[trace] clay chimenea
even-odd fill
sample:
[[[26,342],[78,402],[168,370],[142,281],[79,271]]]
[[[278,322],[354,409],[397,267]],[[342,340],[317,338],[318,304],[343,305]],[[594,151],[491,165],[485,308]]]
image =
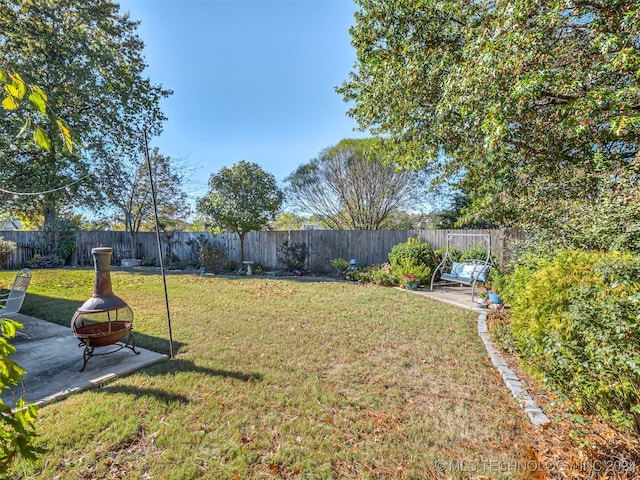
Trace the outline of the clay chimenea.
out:
[[[120,298],[113,294],[110,273],[110,262],[112,254],[112,249],[107,247],[92,248],[92,256],[94,257],[95,275],[94,294],[81,307],[77,309],[71,321],[71,327],[74,334],[80,341],[79,346],[84,346],[82,371],[84,370],[89,359],[93,356],[113,353],[125,347],[131,349],[134,353],[139,354],[135,349],[135,340],[132,333],[133,321],[133,313],[129,306]],[[94,348],[116,345],[118,347],[102,353],[94,353]],[[120,341],[127,335],[125,343]]]

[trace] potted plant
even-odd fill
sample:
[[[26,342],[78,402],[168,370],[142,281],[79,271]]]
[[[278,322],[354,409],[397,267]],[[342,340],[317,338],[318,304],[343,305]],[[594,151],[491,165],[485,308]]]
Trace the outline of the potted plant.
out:
[[[478,291],[477,296],[477,304],[479,308],[487,308],[490,302],[488,298],[488,291],[483,288]]]
[[[499,293],[504,286],[505,282],[505,277],[501,274],[495,269],[490,275],[490,283],[491,287],[488,293],[488,300],[493,304],[501,305],[503,303]]]
[[[349,263],[346,259],[339,257],[330,261],[330,264],[336,269],[338,274],[342,274],[349,267]]]
[[[418,288],[419,282],[418,278],[412,273],[408,273],[401,278],[400,283],[401,287],[405,288],[408,290],[414,290]]]
[[[488,300],[493,304],[497,304],[499,305],[503,303],[501,298],[498,293],[493,290],[492,291],[488,293]]]

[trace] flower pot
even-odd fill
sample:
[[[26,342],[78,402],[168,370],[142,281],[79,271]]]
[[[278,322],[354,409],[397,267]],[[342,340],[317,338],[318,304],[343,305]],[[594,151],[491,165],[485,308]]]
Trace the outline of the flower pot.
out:
[[[418,287],[418,283],[416,282],[410,282],[405,285],[405,286],[407,290],[416,290]]]
[[[490,302],[494,304],[502,304],[502,301],[499,295],[495,293],[489,293],[488,296]]]

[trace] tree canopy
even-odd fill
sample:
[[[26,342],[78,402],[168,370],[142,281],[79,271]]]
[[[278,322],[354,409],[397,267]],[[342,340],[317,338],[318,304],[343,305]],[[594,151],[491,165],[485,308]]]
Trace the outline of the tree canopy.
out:
[[[629,177],[638,174],[638,135],[640,131],[640,29],[640,10],[634,2],[557,0],[460,2],[452,0],[424,0],[412,2],[356,0],[360,7],[351,34],[358,58],[350,77],[338,90],[347,101],[354,101],[350,113],[362,127],[387,137],[390,159],[415,167],[444,161],[444,178],[454,178],[463,191],[472,194],[473,202],[467,213],[482,213],[504,224],[514,223],[543,232],[551,232],[566,218],[567,209],[556,209],[556,202],[598,204],[620,190],[614,185],[605,186],[615,176]]]
[[[48,96],[38,85],[30,84],[25,82],[19,72],[13,71],[7,71],[0,69],[0,86],[5,94],[1,104],[6,113],[11,112],[18,112],[27,108],[39,114],[38,121],[34,123],[33,116],[25,115],[23,126],[18,133],[17,137],[25,136],[31,133],[35,144],[46,150],[50,150],[51,142],[49,136],[39,123],[52,114],[49,107]],[[63,119],[55,117],[55,122],[58,127],[60,136],[70,154],[76,146],[69,127]],[[19,121],[20,117],[16,116],[15,120]]]
[[[114,180],[105,187],[104,193],[109,203],[116,208],[115,220],[125,226],[125,230],[130,234],[133,258],[137,258],[135,249],[137,233],[143,228],[153,229],[154,223],[152,195],[147,162],[141,157],[136,162],[124,161],[116,165],[108,166],[109,172],[97,171]],[[184,165],[178,164],[169,157],[161,155],[157,147],[152,149],[149,156],[154,179],[159,226],[160,230],[167,230],[190,215],[190,209],[187,203],[187,195],[183,189],[183,183],[185,179],[185,170]]]
[[[421,197],[427,190],[428,185],[423,172],[417,172],[387,164],[381,160],[379,152],[379,141],[374,139],[348,140],[341,141],[338,145],[323,150],[318,157],[300,166],[286,178],[288,203],[299,212],[312,215],[329,228],[352,230],[372,230],[384,228],[395,211],[414,208],[422,203]]]
[[[239,234],[241,251],[240,262],[244,261],[244,241],[246,233],[250,231],[258,231],[267,227],[275,218],[283,202],[284,194],[277,184],[274,176],[264,171],[258,164],[242,160],[231,167],[223,167],[218,173],[212,174],[209,180],[209,192],[197,202],[197,209],[204,217],[209,227],[214,230],[231,231]]]
[[[80,183],[72,183],[89,175],[92,166],[100,163],[115,164],[124,157],[138,155],[141,151],[141,131],[146,128],[151,135],[159,133],[164,117],[159,107],[159,100],[171,93],[152,83],[142,75],[146,65],[142,54],[143,44],[136,34],[138,23],[119,13],[119,6],[107,0],[56,0],[8,0],[0,3],[0,68],[5,72],[20,72],[26,85],[37,85],[42,96],[48,100],[47,116],[42,120],[40,108],[15,112],[10,109],[0,111],[0,162],[3,174],[0,184],[13,190],[34,192],[52,190],[60,186],[69,186],[41,196],[27,198],[10,196],[2,198],[9,209],[31,217],[44,215],[45,223],[52,224],[61,206],[77,204],[90,205],[101,199],[99,185],[111,179],[91,176]],[[16,141],[19,131],[31,120],[36,132],[42,131],[49,141],[48,150],[44,152],[31,142]],[[72,152],[69,148],[69,137],[59,134],[61,117],[81,146]]]

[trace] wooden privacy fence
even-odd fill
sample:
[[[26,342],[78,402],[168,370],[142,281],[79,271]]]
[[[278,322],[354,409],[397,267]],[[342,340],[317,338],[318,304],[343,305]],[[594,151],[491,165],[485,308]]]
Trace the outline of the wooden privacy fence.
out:
[[[446,244],[447,233],[488,233],[491,237],[492,254],[497,262],[503,264],[509,257],[512,240],[526,240],[524,232],[514,229],[498,229],[494,230],[388,230],[370,231],[316,230],[248,232],[245,239],[245,260],[254,261],[268,270],[280,270],[285,267],[277,259],[279,247],[287,240],[290,244],[305,243],[308,249],[308,269],[314,272],[328,272],[332,269],[329,261],[340,256],[348,260],[355,258],[361,266],[387,262],[389,253],[394,245],[405,242],[412,237],[428,243],[435,249],[443,248]],[[239,260],[240,244],[237,234],[230,233],[214,236],[206,232],[171,232],[161,234],[161,243],[166,264],[173,260],[198,261],[198,244],[205,239],[225,246],[229,260]],[[116,265],[131,255],[131,245],[128,235],[122,231],[77,231],[75,245],[70,261],[72,265],[86,266],[92,264],[91,249],[98,246],[112,247],[114,251],[112,262]],[[17,249],[7,262],[6,268],[13,269],[24,268],[36,253],[45,254],[40,247],[42,243],[38,236],[39,232],[25,231],[0,231],[0,237],[17,243]],[[140,232],[137,236],[137,249],[143,258],[158,258],[158,251],[155,232]],[[477,238],[456,237],[455,246],[463,250],[482,246]]]

